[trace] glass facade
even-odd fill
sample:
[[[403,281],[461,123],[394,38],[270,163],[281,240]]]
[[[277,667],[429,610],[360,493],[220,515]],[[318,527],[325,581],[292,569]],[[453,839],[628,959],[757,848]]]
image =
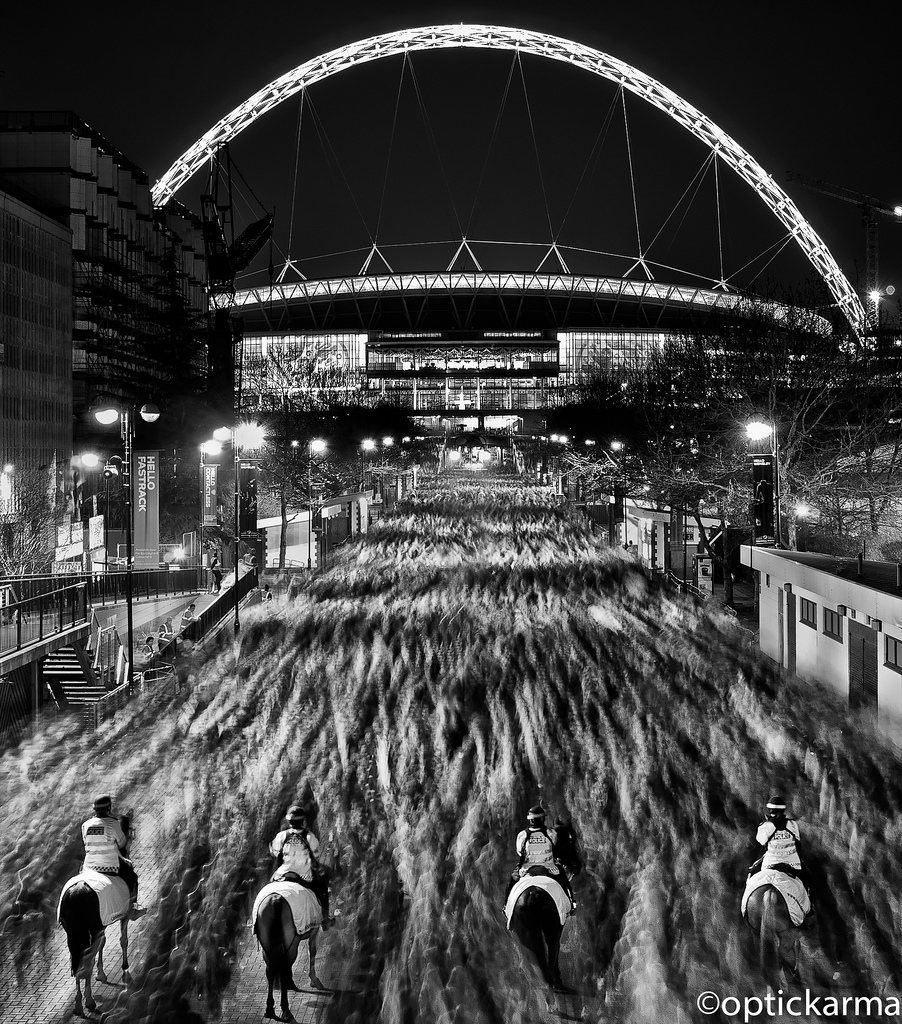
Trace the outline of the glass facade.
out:
[[[432,332],[365,332],[248,335],[244,341],[245,364],[260,366],[267,357],[306,361],[308,375],[326,368],[346,371],[360,388],[410,409],[422,419],[447,416],[459,417],[513,414],[544,409],[563,400],[583,372],[598,364],[614,367],[635,365],[666,338],[665,332],[648,330],[559,332],[533,331]],[[276,382],[251,374],[245,377],[245,391],[253,405],[253,393],[278,388]]]
[[[629,368],[641,364],[654,349],[662,346],[667,336],[667,332],[651,330],[561,331],[557,336],[560,346],[561,370],[568,384],[572,384],[577,376],[593,365],[600,365],[612,370],[621,367]]]
[[[69,229],[0,187],[0,465],[23,466],[23,460],[37,466],[49,466],[70,456],[72,444],[72,353],[71,246]]]
[[[153,208],[148,177],[98,133],[70,112],[6,112],[0,112],[0,173],[12,186],[29,194],[68,226],[72,279],[64,307],[74,313],[69,329],[70,363],[75,419],[79,431],[87,404],[101,391],[143,402],[158,386],[177,380],[184,386],[200,383],[206,369],[205,332],[204,250],[200,220],[174,200],[161,210]]]

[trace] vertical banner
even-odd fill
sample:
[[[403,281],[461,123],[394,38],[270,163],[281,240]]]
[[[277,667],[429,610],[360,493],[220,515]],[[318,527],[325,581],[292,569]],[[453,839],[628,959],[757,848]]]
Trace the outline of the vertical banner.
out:
[[[238,534],[241,539],[257,539],[257,462],[243,459],[239,461],[239,513]]]
[[[133,551],[135,568],[154,569],[159,568],[159,451],[139,451],[134,454],[135,463],[132,500],[133,507],[134,527]]]
[[[752,456],[752,474],[753,496],[752,501],[753,543],[758,546],[774,546],[776,541],[775,530],[775,491],[774,482],[775,462],[773,454],[760,454]]]
[[[218,521],[217,512],[217,495],[218,465],[203,465],[202,488],[203,499],[202,522],[203,526],[216,526]]]

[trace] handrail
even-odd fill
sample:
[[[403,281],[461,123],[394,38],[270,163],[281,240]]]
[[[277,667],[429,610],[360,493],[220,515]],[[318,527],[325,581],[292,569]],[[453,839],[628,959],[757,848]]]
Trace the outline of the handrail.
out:
[[[670,570],[666,570],[663,574],[667,582],[676,587],[682,592],[690,593],[701,600],[707,601],[711,595],[701,590],[693,584],[688,581],[678,576]]]
[[[76,626],[90,622],[91,613],[86,583],[77,583],[6,604],[0,610],[0,653],[18,651],[24,647]]]
[[[195,592],[203,589],[205,568],[199,566],[187,566],[177,571],[162,569],[132,570],[132,592],[133,600]],[[114,572],[69,574],[64,578],[72,581],[72,585],[87,585],[91,604],[103,606],[123,602],[127,599],[127,574],[124,570]],[[22,575],[3,578],[3,584],[10,586],[19,596],[26,595],[26,599],[48,593],[47,586],[57,585],[62,577],[58,575]]]
[[[166,661],[164,656],[177,655],[179,639],[196,640],[208,633],[231,612],[234,606],[235,594],[231,587],[198,615],[197,620],[169,642],[158,655],[146,663],[140,671],[136,672],[133,692],[139,692],[166,679],[174,670],[174,662]],[[127,680],[85,709],[86,722],[95,728],[125,706],[129,699],[129,688]],[[239,601],[258,586],[258,575],[256,570],[249,570],[240,576],[237,584]]]

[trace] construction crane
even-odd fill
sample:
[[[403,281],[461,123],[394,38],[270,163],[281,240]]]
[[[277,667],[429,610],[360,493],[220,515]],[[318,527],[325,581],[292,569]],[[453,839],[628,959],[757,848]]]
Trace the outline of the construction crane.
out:
[[[207,285],[214,313],[208,360],[208,390],[213,401],[224,415],[232,417],[240,383],[236,378],[236,355],[241,343],[241,321],[232,317],[236,276],[248,266],[271,237],[273,215],[268,213],[244,229],[239,236],[230,242],[227,237],[233,236],[232,184],[232,162],[226,144],[213,157],[207,193],[201,196],[203,235],[207,265]]]
[[[868,315],[869,322],[872,329],[879,327],[878,240],[878,215],[890,216],[902,224],[902,205],[892,205],[881,200],[829,182],[796,172],[787,172],[787,180],[795,181],[816,192],[857,205],[861,211],[863,223],[866,229],[866,294],[871,303]],[[887,294],[893,295],[895,289],[891,286],[887,290]]]

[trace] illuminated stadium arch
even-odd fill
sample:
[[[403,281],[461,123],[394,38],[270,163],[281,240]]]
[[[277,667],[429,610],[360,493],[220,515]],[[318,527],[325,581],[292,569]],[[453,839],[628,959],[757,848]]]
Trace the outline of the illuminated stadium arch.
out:
[[[264,114],[307,87],[351,67],[410,51],[466,47],[518,51],[566,63],[617,83],[668,115],[722,158],[756,193],[789,232],[827,285],[855,332],[863,334],[867,328],[867,316],[860,300],[827,247],[789,197],[753,157],[705,115],[662,84],[627,63],[594,48],[562,38],[523,29],[478,25],[445,25],[402,30],[373,37],[338,48],[306,62],[265,86],[229,113],[180,156],[153,187],[153,202],[161,206],[223,146]]]

